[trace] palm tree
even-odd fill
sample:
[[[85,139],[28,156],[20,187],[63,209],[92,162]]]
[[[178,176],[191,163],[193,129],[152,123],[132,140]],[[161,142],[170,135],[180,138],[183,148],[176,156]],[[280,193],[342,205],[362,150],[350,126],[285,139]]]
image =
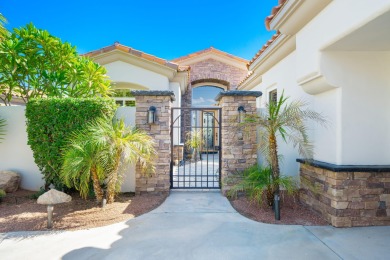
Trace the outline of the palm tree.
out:
[[[102,186],[106,184],[107,192],[107,203],[112,203],[120,187],[122,179],[122,175],[119,171],[121,163],[138,162],[141,168],[148,172],[153,172],[152,159],[155,154],[154,143],[151,137],[144,133],[133,128],[126,127],[123,120],[115,121],[104,119],[99,119],[90,123],[86,128],[71,135],[69,143],[64,152],[64,162],[60,176],[68,187],[73,187],[80,191],[80,195],[85,199],[89,193],[91,180],[98,203],[102,201],[104,192]]]
[[[288,97],[284,97],[284,91],[278,101],[267,104],[265,110],[258,115],[247,117],[245,121],[250,124],[254,124],[259,127],[259,145],[260,149],[272,171],[272,181],[277,184],[274,191],[274,194],[279,194],[279,185],[280,171],[279,162],[280,156],[278,153],[277,137],[280,136],[286,143],[288,142],[292,143],[294,147],[298,147],[299,154],[306,158],[312,158],[313,154],[313,146],[308,137],[306,124],[307,120],[312,120],[322,124],[322,125],[326,125],[326,120],[321,114],[305,108],[308,104],[300,100],[288,102]]]
[[[3,136],[5,135],[5,131],[6,121],[5,119],[0,118],[0,142],[4,139]]]

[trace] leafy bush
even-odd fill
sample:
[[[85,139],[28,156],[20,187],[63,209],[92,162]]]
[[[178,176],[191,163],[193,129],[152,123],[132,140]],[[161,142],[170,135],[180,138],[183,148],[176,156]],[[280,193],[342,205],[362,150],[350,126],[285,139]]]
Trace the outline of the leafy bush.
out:
[[[272,179],[272,171],[270,167],[264,168],[258,165],[253,165],[242,172],[238,175],[241,179],[238,183],[234,185],[227,195],[232,198],[236,198],[239,192],[245,192],[248,197],[262,206],[265,198],[268,206],[273,206],[274,196],[275,190],[280,186],[285,189],[287,193],[291,195],[298,190],[298,186],[297,182],[293,177],[289,176],[280,176],[276,179]]]
[[[31,147],[34,156],[35,162],[44,176],[46,188],[52,183],[56,188],[62,190],[64,186],[59,176],[63,161],[62,156],[62,151],[67,139],[72,132],[83,129],[90,121],[103,117],[108,118],[113,118],[116,108],[116,106],[113,100],[108,98],[88,98],[84,99],[66,98],[62,99],[58,98],[50,98],[46,99],[33,99],[27,104],[26,109],[28,143]]]
[[[36,192],[29,197],[32,199],[36,199],[34,200],[38,199],[39,196],[43,195],[46,191],[42,186],[39,190],[39,191]]]
[[[106,69],[102,66],[94,62],[87,57],[78,55],[76,51],[76,47],[53,36],[46,30],[38,29],[31,23],[23,27],[17,29],[15,28],[12,33],[3,34],[4,39],[0,41],[0,92],[1,94],[0,99],[6,105],[10,105],[13,96],[16,94],[21,97],[23,101],[27,103],[31,98],[44,97],[75,97],[80,98],[93,97],[97,95],[104,96],[108,96],[111,91],[110,82],[106,74]]]

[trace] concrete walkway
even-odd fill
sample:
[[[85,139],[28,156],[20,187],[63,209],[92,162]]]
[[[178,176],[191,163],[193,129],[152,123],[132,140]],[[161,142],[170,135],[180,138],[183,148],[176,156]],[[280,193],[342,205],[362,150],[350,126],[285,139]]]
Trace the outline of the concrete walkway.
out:
[[[0,234],[0,259],[7,259],[171,259],[316,259],[389,259],[390,253],[390,227],[377,227],[338,229],[330,227],[309,227],[301,226],[273,225],[254,222],[240,215],[232,208],[227,200],[217,192],[198,193],[194,192],[172,192],[164,204],[155,210],[149,213],[129,221],[95,229],[70,232],[20,232]]]

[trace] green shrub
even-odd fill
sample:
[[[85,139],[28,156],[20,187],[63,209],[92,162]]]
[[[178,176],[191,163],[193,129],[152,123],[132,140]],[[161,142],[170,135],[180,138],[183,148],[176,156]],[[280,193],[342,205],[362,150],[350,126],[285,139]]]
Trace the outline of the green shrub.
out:
[[[297,182],[293,177],[289,176],[280,176],[276,179],[273,179],[271,167],[262,167],[256,164],[246,169],[238,175],[240,181],[236,182],[236,183],[227,194],[230,198],[236,198],[239,192],[244,192],[252,200],[263,206],[264,197],[265,198],[268,206],[272,206],[274,198],[274,192],[279,186],[286,190],[287,193],[291,195],[298,190],[298,186]]]
[[[61,190],[65,187],[59,177],[59,175],[62,165],[62,150],[66,144],[69,135],[74,131],[82,129],[91,121],[101,117],[110,118],[114,116],[116,108],[114,100],[107,98],[87,98],[83,99],[69,98],[50,98],[46,99],[32,99],[27,103],[26,108],[28,143],[31,147],[34,156],[35,162],[44,176],[46,189],[50,184],[54,184],[56,188]]]
[[[32,199],[36,199],[34,200],[39,199],[37,198],[42,195],[47,191],[43,188],[45,187],[41,187],[39,191],[36,192],[29,197]]]

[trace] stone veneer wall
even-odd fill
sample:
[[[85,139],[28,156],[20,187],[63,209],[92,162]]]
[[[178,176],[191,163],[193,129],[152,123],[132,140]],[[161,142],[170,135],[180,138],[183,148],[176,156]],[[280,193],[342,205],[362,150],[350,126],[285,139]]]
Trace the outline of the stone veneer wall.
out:
[[[157,156],[154,161],[156,170],[155,174],[150,177],[145,176],[142,172],[138,165],[136,168],[136,193],[139,194],[147,192],[159,193],[162,192],[169,192],[170,186],[170,174],[171,152],[171,135],[170,131],[171,111],[172,102],[174,99],[174,93],[171,91],[133,91],[136,101],[136,127],[146,132],[155,139],[155,147],[157,152]],[[151,106],[156,107],[156,124],[147,124],[147,112]]]
[[[226,91],[220,93],[216,98],[222,109],[222,143],[221,147],[222,151],[222,163],[221,167],[222,191],[224,193],[229,190],[231,184],[226,182],[226,179],[230,176],[235,174],[257,163],[257,148],[256,131],[255,127],[244,132],[244,130],[239,127],[238,120],[238,107],[243,105],[247,115],[257,113],[256,102],[256,98],[260,96],[262,92],[254,91]]]
[[[215,80],[224,81],[229,83],[228,90],[236,90],[237,86],[248,74],[248,70],[241,69],[231,65],[212,59],[208,59],[190,65],[191,67],[190,78],[190,82],[198,81],[203,80]]]
[[[306,163],[302,160],[298,160],[301,164],[300,165],[301,190],[300,197],[301,202],[309,206],[314,210],[318,212],[332,225],[336,227],[369,226],[372,225],[390,225],[390,167],[360,166],[339,166],[315,161]]]

